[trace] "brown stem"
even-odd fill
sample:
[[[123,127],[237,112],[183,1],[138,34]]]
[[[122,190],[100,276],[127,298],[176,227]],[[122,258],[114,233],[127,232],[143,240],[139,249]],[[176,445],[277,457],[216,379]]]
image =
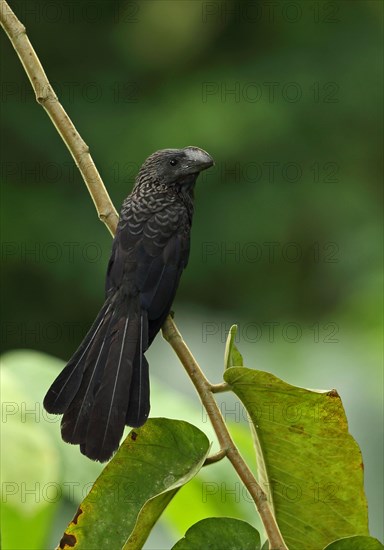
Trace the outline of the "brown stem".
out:
[[[203,466],[206,466],[217,462],[223,459],[227,454],[226,450],[224,449],[220,449],[217,453],[211,454],[213,455],[208,456],[204,462]]]
[[[168,317],[162,328],[163,336],[167,342],[171,345],[184,367],[192,381],[207,412],[219,442],[221,450],[220,455],[225,453],[254,501],[263,523],[269,540],[270,546],[273,550],[282,550],[287,548],[282,537],[268,501],[267,496],[260,486],[235,445],[225,423],[222,415],[212,393],[212,386],[207,379],[184,341],[172,318]]]
[[[210,383],[209,388],[212,393],[221,393],[229,391],[231,391],[231,388],[229,384],[225,382],[218,384],[211,384]]]

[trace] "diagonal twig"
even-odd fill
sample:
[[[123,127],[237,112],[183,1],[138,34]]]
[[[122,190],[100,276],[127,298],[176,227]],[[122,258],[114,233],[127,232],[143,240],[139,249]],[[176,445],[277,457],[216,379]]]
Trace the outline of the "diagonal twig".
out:
[[[238,475],[243,482],[256,505],[268,537],[271,550],[284,550],[286,547],[265,493],[242,457],[229,432],[212,392],[212,386],[206,377],[183,339],[172,318],[168,316],[162,328],[163,336],[171,345],[188,374],[196,389],[210,419],[220,445],[220,452],[208,458],[207,464],[220,460],[225,454],[232,464]]]

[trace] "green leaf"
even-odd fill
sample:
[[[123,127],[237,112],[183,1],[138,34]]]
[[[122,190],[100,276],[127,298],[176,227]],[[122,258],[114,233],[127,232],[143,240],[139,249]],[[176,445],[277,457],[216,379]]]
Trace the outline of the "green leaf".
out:
[[[44,394],[54,379],[65,365],[63,361],[42,353],[31,350],[14,350],[1,356],[2,399],[3,403],[1,458],[2,466],[1,474],[3,482],[9,481],[16,482],[22,487],[40,486],[39,498],[21,499],[21,491],[8,497],[8,501],[20,509],[20,520],[19,529],[24,531],[23,517],[37,512],[37,508],[47,505],[58,509],[65,499],[77,505],[81,502],[91,485],[102,469],[100,464],[89,460],[80,453],[77,446],[65,444],[60,435],[60,415],[52,415],[45,412],[42,403]],[[51,520],[46,528],[51,529]],[[55,485],[57,490],[55,499]]]
[[[224,359],[224,363],[225,369],[236,366],[243,366],[243,359],[241,354],[238,350],[235,344],[235,339],[237,331],[237,325],[232,325],[229,332],[226,343],[225,350]]]
[[[337,540],[328,545],[324,550],[381,550],[384,548],[383,544],[376,539],[371,537],[361,536],[355,536]]]
[[[259,479],[271,502],[282,534],[288,547],[297,549],[322,548],[337,538],[355,535],[368,535],[367,506],[363,485],[363,467],[361,454],[357,444],[348,432],[347,422],[340,398],[335,390],[327,392],[312,391],[290,385],[269,373],[243,368],[231,368],[225,372],[224,378],[246,407],[254,431]]]
[[[68,527],[61,542],[66,544],[64,548],[86,549],[93,548],[141,548],[154,524],[175,493],[199,471],[209,451],[209,441],[203,432],[187,422],[162,418],[152,418],[141,428],[132,430],[114,457],[105,468],[80,506],[77,514]]]
[[[30,509],[30,513],[25,514],[18,508],[8,503],[3,501],[1,507],[1,523],[2,527],[1,538],[1,547],[5,550],[21,549],[24,550],[40,550],[47,547],[47,531],[54,521],[55,507],[48,504],[44,506],[37,506]],[[31,493],[23,495],[24,500],[31,499],[42,499],[42,495],[38,493],[40,488],[37,484],[24,487],[26,488],[19,487],[20,493],[29,489]],[[4,492],[2,497],[4,500]]]
[[[225,517],[211,518],[205,519],[191,526],[186,533],[184,538],[180,540],[173,546],[172,550],[194,550],[202,548],[205,550],[237,550],[240,548],[243,550],[260,550],[260,537],[258,531],[246,522],[237,519]]]
[[[34,387],[28,389],[25,379],[29,371],[31,377],[39,376],[39,369],[20,372],[19,363],[8,360],[10,356],[17,357],[17,354],[8,354],[1,357],[2,412],[1,417],[1,503],[2,544],[4,548],[40,549],[46,544],[48,530],[52,524],[62,487],[56,481],[59,476],[59,455],[45,426],[40,404],[38,398],[31,396]]]
[[[194,478],[178,492],[174,499],[169,504],[161,518],[162,526],[167,526],[174,535],[174,542],[182,537],[191,525],[210,517],[237,517],[249,523],[261,532],[263,527],[258,515],[255,511],[254,503],[230,462],[226,460],[221,460],[215,464],[202,468]],[[255,461],[253,443],[246,425],[239,423],[228,421],[227,425],[234,440],[246,462],[253,465]],[[198,506],[191,506],[191,502],[199,502]]]

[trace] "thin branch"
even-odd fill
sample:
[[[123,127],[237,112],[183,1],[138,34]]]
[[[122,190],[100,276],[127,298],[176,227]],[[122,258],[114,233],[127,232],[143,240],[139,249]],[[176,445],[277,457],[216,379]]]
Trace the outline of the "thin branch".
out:
[[[211,384],[210,383],[209,388],[212,393],[221,393],[231,391],[231,388],[229,384],[225,382],[218,384]]]
[[[105,223],[112,235],[115,233],[118,221],[118,216],[98,171],[89,152],[89,148],[83,140],[59,101],[27,36],[25,28],[18,19],[5,0],[0,0],[0,22],[18,55],[31,83],[33,89],[35,93],[37,102],[45,109],[70,152],[87,186],[96,208],[100,220]]]
[[[172,318],[168,317],[162,328],[163,336],[167,342],[171,345],[192,381],[207,412],[219,442],[221,453],[225,453],[254,501],[260,515],[272,549],[277,550],[287,549],[268,501],[267,497],[238,450],[228,430],[211,390],[212,386],[205,376],[183,339]]]
[[[206,466],[217,462],[223,459],[227,454],[226,450],[224,449],[222,449],[216,453],[209,456],[208,456],[204,462],[203,466]]]
[[[0,22],[8,36],[22,63],[36,95],[37,102],[44,107],[71,154],[86,184],[100,218],[105,224],[113,236],[116,231],[118,216],[86,145],[58,100],[54,91],[26,34],[26,29],[17,18],[5,0],[0,0]],[[271,548],[275,550],[287,550],[265,494],[237,449],[229,433],[212,392],[225,391],[229,388],[224,384],[212,385],[204,375],[182,338],[172,319],[169,315],[163,327],[163,335],[173,348],[191,379],[206,409],[219,441],[221,450],[206,460],[211,463],[227,456],[255,502],[267,533]]]

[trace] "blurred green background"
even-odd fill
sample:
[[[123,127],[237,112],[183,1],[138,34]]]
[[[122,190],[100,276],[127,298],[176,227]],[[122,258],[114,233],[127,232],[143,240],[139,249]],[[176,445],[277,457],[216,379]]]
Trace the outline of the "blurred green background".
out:
[[[372,534],[382,539],[382,194],[380,182],[382,146],[382,1],[257,1],[243,2],[187,0],[102,1],[18,0],[9,3],[23,23],[56,93],[87,144],[117,209],[132,187],[135,174],[145,158],[159,148],[199,145],[214,157],[217,165],[198,179],[191,256],[174,305],[177,324],[211,381],[220,381],[225,338],[231,324],[239,324],[239,346],[249,367],[267,370],[293,384],[314,388],[337,388],[343,400],[352,433],[362,448]],[[0,33],[2,114],[1,143],[2,303],[1,343],[3,352],[3,548],[50,548],[56,543],[100,468],[60,441],[58,422],[44,416],[40,404],[48,385],[79,344],[103,301],[104,276],[111,248],[110,234],[97,218],[91,199],[69,154],[46,114],[36,103],[27,77],[4,32]],[[258,525],[253,509],[230,468],[221,463],[207,469],[187,488],[182,490],[146,543],[148,549],[169,548],[194,521],[214,514],[239,517]],[[148,353],[152,384],[152,414],[191,420],[215,440],[190,383],[165,342],[159,337]],[[254,461],[242,412],[234,399],[220,396],[219,402],[245,454]],[[205,482],[217,488],[214,496],[204,494]]]

